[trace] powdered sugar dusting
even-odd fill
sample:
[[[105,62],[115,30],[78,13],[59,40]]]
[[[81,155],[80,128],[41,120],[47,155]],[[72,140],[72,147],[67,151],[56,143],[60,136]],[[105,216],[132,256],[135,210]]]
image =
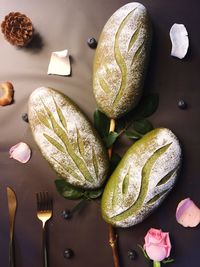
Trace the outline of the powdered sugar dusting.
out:
[[[149,49],[149,45],[151,38],[150,30],[147,13],[145,7],[138,3],[129,3],[122,7],[113,14],[104,27],[100,38],[95,57],[94,64],[95,70],[93,84],[95,97],[99,108],[111,118],[116,118],[121,116],[135,106],[138,102],[145,72],[145,66],[148,59]],[[116,45],[119,45],[119,52],[123,59],[124,63],[122,61],[120,64],[123,69],[126,64],[126,74],[124,75],[121,72],[120,67],[117,62]],[[125,89],[120,100],[115,103],[116,98],[120,90],[123,75],[126,76],[126,81],[123,81]],[[137,36],[132,47],[128,48],[132,37],[137,30]],[[109,92],[103,90],[102,85],[102,80],[106,83],[109,90]],[[136,59],[138,50],[139,52],[139,59],[135,60],[133,65],[134,56]],[[119,33],[119,41],[116,40]]]
[[[106,152],[100,141],[90,124],[82,113],[74,104],[71,100],[53,89],[42,87],[35,90],[30,97],[29,104],[29,119],[34,137],[44,156],[50,163],[52,166],[61,177],[66,178],[69,183],[87,188],[95,188],[101,185],[106,177],[108,166],[108,161]],[[49,125],[51,125],[51,121],[47,109],[49,109],[56,122],[65,134],[64,138],[68,138],[74,152],[83,161],[91,176],[94,181],[88,181],[84,176],[76,162],[73,159],[68,152],[62,139],[57,135],[52,126],[49,128],[39,120],[38,114],[42,113],[48,121]],[[98,164],[98,178],[96,175],[93,159],[92,148],[94,149]],[[64,127],[57,111],[56,105],[62,109],[62,113],[65,119],[66,127]],[[78,131],[83,143],[84,152],[81,152],[78,143]],[[59,144],[59,148],[61,147],[61,152],[58,148],[58,145],[54,145],[43,135],[48,135]],[[70,173],[69,168],[80,178],[76,180],[72,172]]]
[[[139,141],[130,148],[124,156],[122,161],[118,166],[117,170],[112,175],[108,183],[115,181],[116,188],[110,188],[111,194],[109,197],[109,191],[107,191],[107,195],[103,196],[103,202],[105,202],[107,206],[104,211],[106,215],[106,220],[117,226],[126,227],[136,224],[144,220],[155,208],[159,206],[174,185],[179,171],[181,159],[181,150],[179,142],[175,135],[168,129],[163,128],[159,129],[156,129],[146,135]],[[123,182],[128,169],[130,169],[130,173],[128,189],[126,195],[123,195]],[[113,192],[117,192],[117,200],[114,205],[112,204]]]

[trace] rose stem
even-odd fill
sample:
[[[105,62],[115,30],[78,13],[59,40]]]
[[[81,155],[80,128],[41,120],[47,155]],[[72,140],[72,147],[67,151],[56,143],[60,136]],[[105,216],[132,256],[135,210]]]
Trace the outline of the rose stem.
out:
[[[160,262],[156,261],[153,261],[153,267],[160,267],[161,266]]]
[[[114,266],[115,267],[120,267],[119,260],[118,250],[117,245],[117,236],[114,230],[114,229],[111,224],[107,225],[109,226],[109,243],[111,247],[113,256]],[[109,132],[114,132],[115,128],[115,120],[113,119],[110,120],[110,125]],[[110,160],[111,160],[112,152],[112,148],[111,146],[108,150],[108,155]]]

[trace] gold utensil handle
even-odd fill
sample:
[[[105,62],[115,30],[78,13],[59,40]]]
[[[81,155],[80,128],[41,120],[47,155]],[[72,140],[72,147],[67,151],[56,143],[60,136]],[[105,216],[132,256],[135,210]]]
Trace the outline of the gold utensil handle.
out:
[[[14,256],[14,226],[15,216],[17,205],[17,201],[15,193],[10,187],[7,187],[7,197],[8,201],[9,219],[9,233],[10,237],[9,244],[9,267],[14,267],[15,263]]]
[[[14,267],[15,266],[14,262],[15,264],[14,255],[14,244],[13,240],[14,239],[10,240],[9,245],[9,267]]]

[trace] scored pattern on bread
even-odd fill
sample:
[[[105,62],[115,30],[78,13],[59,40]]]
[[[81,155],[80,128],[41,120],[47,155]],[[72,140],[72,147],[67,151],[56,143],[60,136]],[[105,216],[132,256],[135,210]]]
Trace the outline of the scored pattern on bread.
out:
[[[62,148],[59,152],[67,152],[71,159],[84,177],[87,180],[92,183],[94,179],[88,170],[88,169],[85,162],[83,157],[80,152],[80,144],[79,146],[80,141],[76,143],[74,143],[74,146],[77,146],[78,150],[79,150],[80,156],[76,153],[75,154],[74,148],[69,139],[66,126],[67,126],[67,123],[63,115],[61,110],[58,107],[56,103],[54,98],[52,97],[56,107],[57,114],[59,118],[60,123],[65,127],[61,127],[54,117],[52,113],[44,103],[42,99],[41,98],[41,102],[43,102],[44,109],[44,113],[45,115],[45,112],[49,119],[51,124],[51,128],[57,136],[62,145],[59,146],[54,144],[58,143],[57,141],[46,134],[42,134],[46,137],[45,138],[48,136],[47,140],[58,149],[62,146]],[[77,134],[77,140],[81,139],[80,135],[79,133],[79,137]],[[81,141],[83,143],[82,139]],[[81,179],[81,177],[78,178]]]
[[[135,10],[135,9],[129,13],[124,19],[120,25],[118,30],[116,34],[114,48],[114,53],[116,62],[119,67],[121,74],[121,80],[120,87],[116,93],[115,98],[114,96],[113,108],[114,108],[118,105],[121,98],[122,96],[123,98],[124,90],[126,89],[128,68],[127,69],[127,64],[124,57],[123,57],[121,52],[119,43],[120,35],[125,26],[130,18],[133,14]],[[131,38],[128,49],[127,54],[133,46],[136,41],[139,34],[139,29],[140,31],[141,26],[136,29]],[[143,42],[136,51],[133,56],[133,58],[131,62],[131,66],[132,65],[137,55],[137,53],[139,48],[140,52],[143,45]]]
[[[145,7],[138,3],[129,3],[118,10],[113,14],[106,24],[101,34],[95,55],[94,64],[94,70],[93,81],[94,93],[99,109],[109,117],[114,119],[120,117],[137,105],[140,98],[148,59],[151,42],[151,27]]]
[[[160,156],[167,150],[170,145],[171,144],[168,144],[164,146],[155,151],[153,154],[147,161],[142,169],[141,174],[141,185],[139,191],[138,197],[137,198],[134,202],[126,211],[122,212],[117,215],[112,217],[113,218],[116,220],[119,220],[123,217],[121,216],[125,216],[127,217],[134,213],[138,212],[138,211],[142,206],[144,203],[146,196],[147,196],[149,179],[150,175],[153,165]],[[146,202],[149,203],[149,202],[150,201]],[[123,182],[124,184],[124,179]]]
[[[102,214],[104,219],[108,222],[116,226],[127,227],[138,223],[142,221],[161,203],[172,188],[176,180],[180,165],[181,157],[181,152],[180,145],[176,137],[170,130],[163,128],[159,129],[156,129],[147,134],[140,140],[135,143],[126,153],[110,178],[105,188],[102,199]]]
[[[108,169],[108,164],[107,153],[100,140],[96,135],[95,131],[77,107],[65,96],[52,89],[46,88],[39,88],[31,94],[29,105],[29,118],[33,134],[38,145],[42,153],[59,175],[61,177],[66,179],[66,181],[74,185],[81,186],[85,188],[96,188],[102,185],[106,177]]]

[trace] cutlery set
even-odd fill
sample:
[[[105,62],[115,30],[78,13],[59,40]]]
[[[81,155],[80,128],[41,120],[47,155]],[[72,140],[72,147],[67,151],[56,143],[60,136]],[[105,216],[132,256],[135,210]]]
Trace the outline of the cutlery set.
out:
[[[37,217],[42,223],[42,236],[43,258],[43,267],[47,267],[48,265],[47,243],[46,232],[46,222],[52,217],[53,209],[53,205],[52,198],[50,197],[48,192],[38,192],[40,193],[36,193],[37,209]],[[9,187],[7,187],[8,213],[9,211],[9,267],[15,267],[15,263],[14,244],[14,225],[16,213],[17,205],[17,200],[15,192]]]

